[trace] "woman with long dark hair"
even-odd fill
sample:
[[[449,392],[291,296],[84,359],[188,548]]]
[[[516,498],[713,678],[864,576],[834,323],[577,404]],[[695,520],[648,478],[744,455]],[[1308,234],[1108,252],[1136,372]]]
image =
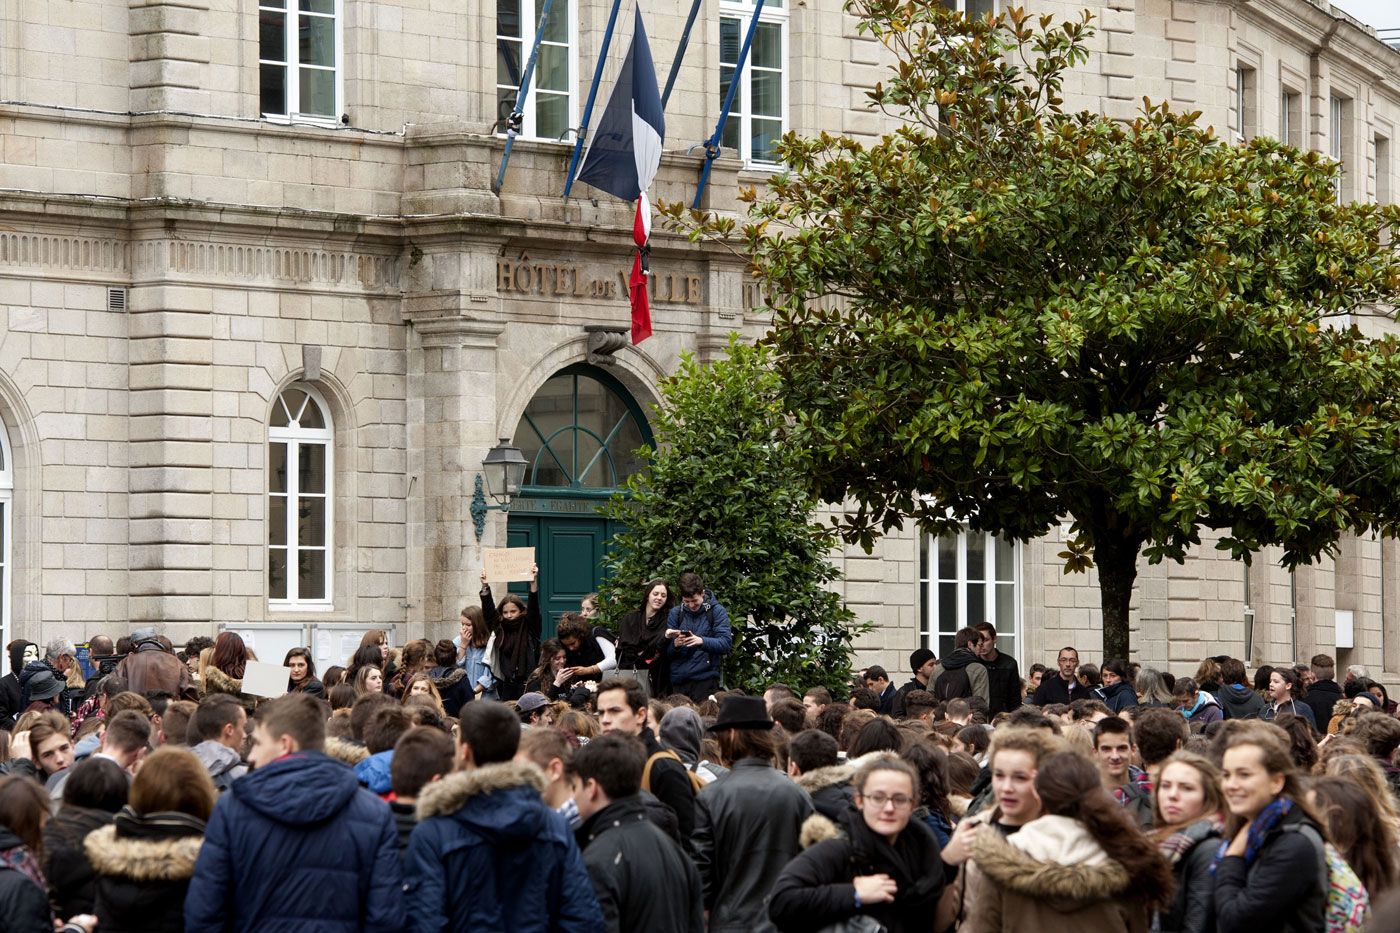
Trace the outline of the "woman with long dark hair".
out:
[[[618,669],[623,670],[647,670],[651,696],[658,697],[669,695],[670,690],[668,657],[663,639],[666,621],[675,602],[674,594],[665,580],[658,578],[650,581],[644,586],[640,606],[624,615],[620,621],[617,653]]]
[[[567,671],[566,653],[563,644],[556,638],[551,638],[541,646],[538,667],[532,672],[527,683],[527,691],[541,693],[551,700],[564,700],[569,698],[569,690],[567,686],[572,677]]]
[[[1211,868],[1225,824],[1225,806],[1218,768],[1207,758],[1190,751],[1177,751],[1167,758],[1158,775],[1154,796],[1154,829],[1151,836],[1171,866],[1177,886],[1172,901],[1160,912],[1157,928],[1164,933],[1212,933],[1216,929],[1213,918],[1214,877]]]
[[[222,693],[235,696],[251,715],[256,706],[257,698],[242,692],[242,681],[247,661],[256,657],[248,650],[242,638],[236,632],[224,631],[216,638],[209,664],[205,667],[202,687],[204,695]]]
[[[496,605],[483,568],[481,575],[481,609],[486,626],[496,638],[496,650],[490,667],[497,680],[497,695],[502,701],[517,700],[525,693],[530,673],[537,665],[542,626],[538,594],[537,565],[532,572],[527,603],[514,594],[508,594]]]
[[[42,786],[30,778],[18,775],[0,777],[0,917],[5,921],[5,933],[92,933],[97,922],[93,915],[78,915],[56,932],[41,865],[44,853],[42,830],[49,817],[50,797]]]
[[[1313,711],[1307,703],[1302,702],[1306,695],[1306,689],[1297,673],[1289,668],[1278,667],[1270,673],[1268,683],[1268,693],[1270,701],[1260,713],[1259,718],[1264,721],[1273,721],[1280,712],[1288,712],[1308,722],[1316,732],[1317,725]]]
[[[920,796],[919,806],[915,811],[915,817],[923,819],[938,840],[940,849],[947,844],[953,831],[953,825],[956,818],[949,796],[949,781],[946,752],[923,741],[915,741],[901,753],[901,758],[915,768],[919,776]]]
[[[1302,795],[1301,779],[1286,745],[1272,730],[1257,727],[1238,730],[1226,740],[1222,760],[1222,786],[1230,816],[1223,836],[1228,842],[1216,856],[1214,901],[1217,929],[1224,931],[1248,929],[1318,933],[1324,929],[1329,884],[1322,855],[1325,835]]]
[[[461,630],[458,638],[452,641],[457,653],[456,663],[466,674],[468,684],[475,698],[496,699],[496,679],[489,666],[489,659],[494,652],[493,636],[485,621],[481,608],[477,606],[466,606],[460,614]]]
[[[112,822],[114,816],[127,802],[130,777],[117,762],[109,758],[90,757],[76,764],[63,788],[62,808],[43,828],[43,868],[53,906],[63,916],[93,912],[96,889],[96,873],[83,847],[83,839],[92,832]]]
[[[325,689],[321,681],[316,679],[315,663],[309,650],[303,647],[294,647],[288,651],[284,658],[283,666],[289,669],[288,692],[303,692],[313,696],[325,698]]]
[[[1100,772],[1091,760],[1076,752],[1063,752],[1048,757],[1038,768],[1034,784],[1044,814],[1007,839],[993,832],[979,832],[973,847],[975,861],[984,878],[978,906],[979,930],[1001,933],[1069,929],[1111,933],[1146,930],[1152,911],[1169,901],[1174,880],[1167,862],[1124,809],[1102,789]]]
[[[1375,901],[1395,887],[1400,869],[1400,860],[1395,833],[1366,787],[1350,778],[1325,776],[1312,778],[1308,783],[1307,800],[1324,825],[1328,837],[1363,883],[1371,900]]]
[[[362,670],[367,667],[373,667],[377,669],[383,674],[385,670],[385,662],[383,653],[377,644],[361,645],[352,656],[345,670],[342,682],[353,685]]]

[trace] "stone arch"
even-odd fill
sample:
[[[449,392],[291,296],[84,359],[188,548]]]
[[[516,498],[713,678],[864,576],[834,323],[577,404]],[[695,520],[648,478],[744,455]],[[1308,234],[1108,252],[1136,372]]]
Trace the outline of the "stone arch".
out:
[[[507,437],[513,431],[530,402],[547,380],[569,365],[587,362],[587,335],[580,335],[558,345],[538,360],[525,377],[513,383],[507,396],[500,401],[497,412],[497,437]],[[635,346],[615,354],[612,366],[602,367],[620,381],[641,407],[648,412],[661,403],[656,385],[669,374],[655,358]]]

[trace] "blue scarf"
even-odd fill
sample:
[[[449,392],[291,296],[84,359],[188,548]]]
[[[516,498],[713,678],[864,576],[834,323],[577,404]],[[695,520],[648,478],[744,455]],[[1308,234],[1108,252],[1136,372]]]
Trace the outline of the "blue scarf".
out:
[[[1183,707],[1179,710],[1184,717],[1189,721],[1191,717],[1200,710],[1206,701],[1206,693],[1203,691],[1198,691],[1195,704],[1188,710]]]
[[[1293,803],[1290,798],[1280,795],[1267,805],[1254,819],[1248,827],[1246,849],[1244,856],[1246,867],[1254,860],[1266,837],[1293,808]],[[1227,837],[1221,842],[1211,866],[1211,871],[1213,875],[1218,865],[1224,857],[1232,839]]]

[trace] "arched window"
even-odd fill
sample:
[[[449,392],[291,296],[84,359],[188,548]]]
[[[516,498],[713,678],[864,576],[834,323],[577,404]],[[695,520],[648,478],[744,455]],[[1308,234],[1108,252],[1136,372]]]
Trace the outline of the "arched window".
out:
[[[11,621],[12,539],[12,513],[14,481],[12,451],[6,428],[0,422],[0,634],[0,644],[9,644],[12,637]]]
[[[332,529],[333,428],[326,403],[315,389],[303,383],[287,387],[274,403],[269,426],[268,509],[268,592],[271,609],[327,610],[332,607],[331,567]]]
[[[628,476],[647,467],[635,451],[653,441],[645,419],[628,392],[612,376],[585,365],[574,365],[561,371],[545,382],[529,404],[515,431],[514,441],[530,464],[525,477],[525,487],[561,487],[585,494],[604,494],[623,484]]]

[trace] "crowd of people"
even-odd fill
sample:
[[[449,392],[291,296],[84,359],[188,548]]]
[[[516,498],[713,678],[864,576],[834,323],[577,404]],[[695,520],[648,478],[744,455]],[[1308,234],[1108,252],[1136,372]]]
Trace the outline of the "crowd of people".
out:
[[[85,678],[70,640],[10,644],[10,670],[0,683],[0,877],[3,929],[18,931],[656,931],[1009,933],[1019,931],[1210,933],[1254,928],[1308,933],[1400,930],[1400,722],[1384,688],[1355,666],[1338,682],[1332,657],[1252,672],[1236,658],[1207,658],[1190,678],[1113,659],[1090,665],[1070,646],[1023,676],[989,624],[960,630],[945,658],[918,648],[902,687],[881,667],[864,668],[844,690],[769,684],[761,696],[721,688],[722,661],[732,644],[727,613],[698,577],[687,573],[677,587],[651,580],[615,635],[583,611],[560,618],[556,638],[544,642],[537,592],[496,600],[483,578],[482,603],[463,610],[458,638],[390,647],[387,632],[370,632],[346,665],[319,672],[306,648],[286,653],[287,693],[272,699],[245,693],[242,675],[255,654],[231,631],[175,647],[153,628],[90,643],[95,669]]]

